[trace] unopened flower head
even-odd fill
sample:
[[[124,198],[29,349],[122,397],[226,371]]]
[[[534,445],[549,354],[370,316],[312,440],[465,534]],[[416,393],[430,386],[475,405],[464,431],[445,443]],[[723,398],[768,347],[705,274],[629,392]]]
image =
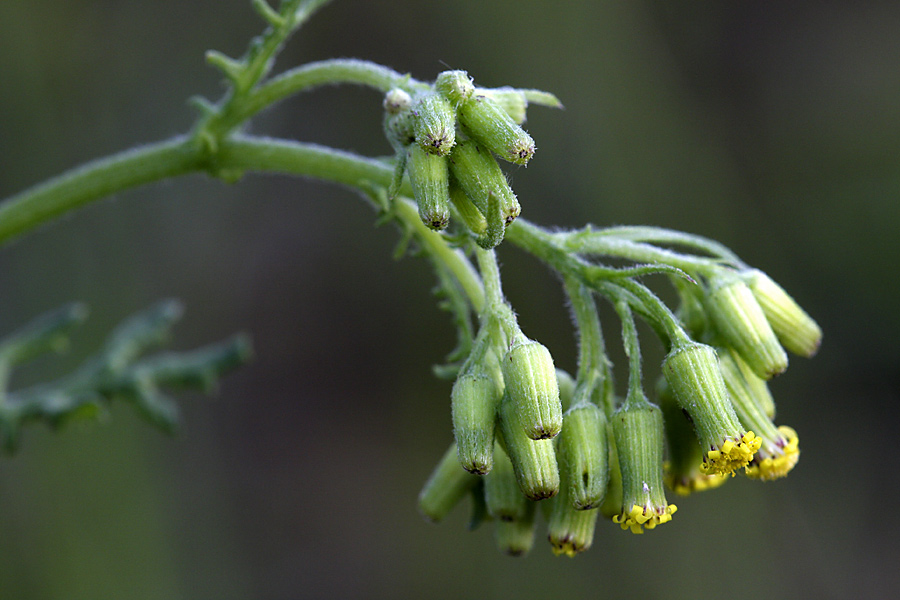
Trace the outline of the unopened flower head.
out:
[[[535,530],[535,503],[529,501],[525,518],[511,521],[495,521],[495,537],[498,549],[509,556],[522,556],[528,553],[533,546]]]
[[[499,421],[499,440],[510,459],[521,491],[528,499],[539,500],[554,496],[558,493],[560,484],[559,473],[553,439],[534,440],[528,437],[515,405],[506,394],[500,404]]]
[[[472,202],[486,218],[490,218],[489,204],[492,196],[498,201],[501,217],[506,225],[510,223],[521,213],[521,207],[506,178],[490,151],[473,140],[459,140],[450,156],[450,170],[457,182]]]
[[[449,101],[441,94],[429,93],[420,97],[411,109],[415,116],[414,131],[416,141],[426,152],[440,156],[447,156],[455,144],[455,132],[456,114]]]
[[[503,521],[525,520],[528,514],[530,501],[523,495],[518,485],[512,464],[506,453],[497,442],[494,448],[494,455],[493,459],[494,467],[484,478],[484,494],[487,511],[493,518]]]
[[[644,401],[640,403],[628,402],[612,416],[612,423],[622,480],[622,504],[621,513],[612,519],[624,529],[629,529],[639,535],[645,529],[652,529],[659,525],[670,521],[677,507],[666,502],[662,479],[663,451],[663,421],[660,409]]]
[[[548,525],[548,536],[554,555],[564,554],[571,557],[590,548],[592,544],[597,519],[600,513],[598,508],[579,510],[574,507],[571,492],[571,482],[562,477],[560,493],[555,497],[545,501],[550,504],[547,517]],[[565,459],[561,457],[561,468],[565,473],[569,470],[564,466]]]
[[[494,435],[499,405],[502,395],[500,385],[488,369],[483,369],[479,366],[461,374],[454,384],[451,396],[451,404],[454,435],[458,449],[460,465],[467,471],[478,474],[486,474],[492,469],[494,450]],[[493,353],[488,353],[488,358],[492,357]]]
[[[405,91],[399,88],[394,88],[386,92],[383,103],[383,107],[388,114],[394,115],[409,108],[412,102],[411,96]]]
[[[557,447],[561,477],[561,485],[568,486],[569,501],[578,511],[598,507],[605,496],[608,477],[608,447],[606,426],[607,420],[603,411],[593,403],[581,403],[567,411],[564,416],[563,428],[557,440]]]
[[[700,470],[707,474],[731,474],[749,464],[761,444],[761,440],[751,431],[747,431],[743,428],[734,411],[719,368],[716,354],[712,347],[697,343],[687,343],[675,347],[666,358],[663,364],[664,375],[679,404],[690,416],[704,453]]]
[[[549,350],[541,344],[522,335],[518,335],[512,342],[501,364],[507,396],[514,406],[527,436],[535,440],[551,438],[556,436],[562,428],[562,411],[555,368]]]
[[[443,95],[451,102],[453,106],[457,106],[471,97],[475,89],[471,79],[465,71],[459,70],[449,70],[439,74],[435,82],[435,89]]]
[[[762,271],[754,269],[743,273],[744,278],[778,338],[787,350],[801,356],[812,357],[818,350],[822,337],[822,332],[818,325],[783,288]]]
[[[466,132],[504,160],[517,164],[526,165],[536,151],[534,141],[497,102],[483,95],[474,95],[460,105],[458,117]]]
[[[751,368],[762,378],[768,380],[784,371],[788,364],[787,356],[753,293],[741,277],[731,271],[723,269],[710,278],[706,304],[716,330],[729,346],[734,347]]]
[[[461,468],[457,459],[457,450],[454,442],[448,449],[432,473],[419,496],[419,508],[421,512],[429,521],[438,522],[444,518],[480,480],[479,476],[470,474]]]
[[[408,148],[407,170],[421,220],[428,227],[434,230],[441,230],[447,227],[450,216],[449,175],[446,157],[428,153],[419,144],[410,144]]]

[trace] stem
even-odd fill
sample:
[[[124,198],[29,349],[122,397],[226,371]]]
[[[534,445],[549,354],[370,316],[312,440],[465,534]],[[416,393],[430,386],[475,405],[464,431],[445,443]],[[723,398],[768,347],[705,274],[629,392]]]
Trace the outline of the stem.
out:
[[[617,237],[609,237],[592,233],[588,234],[580,233],[574,233],[555,234],[561,238],[563,247],[568,251],[586,254],[618,257],[637,262],[665,264],[673,266],[692,274],[706,274],[718,268],[722,264],[719,260],[707,258],[690,256],[670,250],[643,243]]]
[[[613,303],[622,324],[622,333],[625,352],[629,360],[628,400],[632,402],[643,398],[642,385],[641,351],[633,314],[630,307],[626,301],[620,300]]]
[[[483,316],[483,327],[491,327],[494,322],[499,328],[498,332],[510,340],[520,331],[512,310],[503,295],[499,267],[494,250],[486,250],[476,247],[476,256],[484,285],[485,295],[485,304]],[[494,340],[498,346],[503,340],[498,338]]]
[[[11,197],[0,204],[0,244],[49,220],[100,198],[144,184],[200,170],[203,162],[202,152],[185,137],[177,137],[170,140],[140,147],[105,158],[90,162]]]
[[[738,266],[745,265],[736,254],[719,242],[697,235],[664,228],[645,226],[616,226],[594,231],[594,236],[610,236],[622,239],[627,239],[638,242],[645,242],[678,245],[703,251],[714,257],[720,258],[733,263]]]
[[[603,387],[601,395],[604,399],[612,393],[612,376],[602,334],[600,321],[593,295],[589,289],[576,278],[570,275],[564,278],[566,291],[574,314],[579,338],[579,350],[578,369],[576,380],[580,386],[586,385],[584,397],[589,397],[598,381]],[[576,398],[583,396],[576,391]]]
[[[389,68],[367,61],[352,59],[335,59],[310,63],[288,71],[272,79],[224,108],[206,126],[214,136],[221,137],[257,113],[290,96],[322,85],[347,83],[363,85],[385,92],[395,87],[412,89],[421,85],[414,80]]]

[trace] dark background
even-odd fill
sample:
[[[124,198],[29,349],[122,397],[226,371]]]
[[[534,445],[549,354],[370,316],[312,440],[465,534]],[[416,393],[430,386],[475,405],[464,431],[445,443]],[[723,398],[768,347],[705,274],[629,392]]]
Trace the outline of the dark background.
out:
[[[27,368],[14,381],[21,385],[65,372],[121,318],[164,297],[179,297],[188,305],[174,347],[192,348],[242,330],[254,335],[256,362],[226,379],[218,398],[184,397],[184,431],[169,440],[120,406],[104,422],[78,424],[52,435],[41,426],[28,431],[18,456],[0,459],[0,597],[21,599],[442,598],[570,597],[715,598],[885,598],[900,584],[895,501],[900,490],[897,453],[900,219],[900,6],[895,2],[757,2],[625,1],[551,3],[534,0],[436,2],[339,0],[322,11],[286,48],[276,70],[336,55],[371,59],[428,80],[447,66],[467,69],[479,84],[543,88],[558,94],[567,110],[531,109],[527,126],[540,147],[530,167],[510,170],[526,218],[548,226],[647,224],[682,229],[719,239],[788,288],[825,329],[824,347],[814,361],[793,359],[790,370],[773,383],[781,421],[799,431],[803,458],[788,479],[764,485],[738,478],[717,491],[675,501],[681,509],[671,524],[639,537],[600,522],[593,550],[573,560],[552,557],[541,533],[529,557],[515,560],[496,553],[489,527],[468,534],[462,509],[438,527],[423,522],[414,505],[421,485],[450,440],[449,383],[433,380],[429,370],[454,344],[453,330],[430,296],[433,276],[421,259],[390,260],[397,233],[389,227],[374,228],[372,211],[353,192],[317,182],[251,174],[234,187],[196,175],[124,193],[34,231],[0,250],[0,332],[72,299],[89,303],[93,313],[69,355]],[[0,3],[0,198],[92,158],[187,131],[196,116],[184,101],[195,93],[218,99],[222,89],[218,73],[203,64],[207,48],[238,56],[262,26],[246,0],[15,0]],[[295,98],[254,120],[251,131],[328,144],[374,156],[391,151],[381,135],[380,96],[370,90],[341,86]],[[574,368],[575,344],[560,289],[539,263],[505,245],[501,250],[507,292],[526,332],[546,343],[563,368]],[[658,346],[645,335],[649,378],[660,358]]]

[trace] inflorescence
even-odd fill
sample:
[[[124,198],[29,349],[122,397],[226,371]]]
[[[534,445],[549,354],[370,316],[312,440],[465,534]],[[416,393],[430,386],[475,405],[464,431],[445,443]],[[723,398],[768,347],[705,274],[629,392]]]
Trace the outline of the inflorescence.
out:
[[[474,498],[473,525],[493,520],[499,549],[514,556],[531,550],[538,503],[547,523],[553,553],[571,556],[590,548],[600,515],[637,535],[671,521],[678,507],[666,501],[665,486],[679,496],[716,488],[738,473],[765,481],[786,477],[800,458],[796,431],[773,423],[776,409],[766,382],[788,368],[787,352],[812,357],[822,341],[819,327],[778,284],[719,244],[704,238],[646,226],[550,232],[519,220],[520,205],[497,160],[524,166],[534,154],[534,141],[522,128],[528,103],[527,92],[510,88],[491,90],[476,87],[465,71],[446,71],[430,86],[389,90],[384,98],[386,136],[395,150],[395,175],[388,196],[392,201],[408,179],[422,223],[478,262],[484,297],[456,302],[457,324],[468,322],[460,304],[470,306],[478,319],[477,335],[461,324],[457,362],[436,371],[456,379],[450,396],[454,441],[420,493],[419,508],[426,518],[437,523],[467,495]],[[556,367],[548,348],[523,334],[502,292],[493,248],[505,238],[537,256],[562,276],[579,333],[579,364],[575,378]],[[622,323],[622,339],[629,361],[628,392],[623,400],[616,397],[596,304],[598,296],[612,303]],[[653,404],[644,389],[635,313],[649,323],[667,351]],[[636,278],[654,273],[667,275],[680,296],[674,312]],[[615,269],[598,262],[604,257],[630,260],[634,266]],[[550,94],[532,92],[542,105],[560,106]],[[444,281],[445,295],[460,294]]]

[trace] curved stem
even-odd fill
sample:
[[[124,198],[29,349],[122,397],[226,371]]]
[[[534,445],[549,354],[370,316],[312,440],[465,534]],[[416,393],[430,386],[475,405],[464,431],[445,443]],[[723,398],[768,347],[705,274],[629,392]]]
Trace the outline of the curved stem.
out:
[[[363,85],[385,92],[397,86],[411,89],[423,85],[389,68],[367,61],[352,59],[334,59],[310,63],[290,70],[272,79],[226,107],[206,125],[213,134],[220,137],[233,129],[257,113],[292,95],[324,85],[346,83]]]
[[[0,204],[0,244],[45,222],[97,199],[144,184],[200,170],[203,163],[203,153],[185,137],[177,137],[170,140],[140,147],[88,163],[11,197]]]

